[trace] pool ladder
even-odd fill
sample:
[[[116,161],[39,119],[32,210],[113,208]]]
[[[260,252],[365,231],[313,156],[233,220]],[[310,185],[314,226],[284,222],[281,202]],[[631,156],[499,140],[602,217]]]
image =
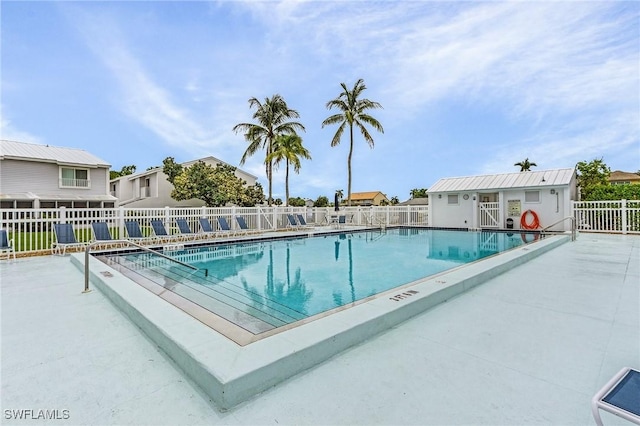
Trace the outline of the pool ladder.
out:
[[[560,220],[559,220],[548,226],[547,226],[540,231],[543,236],[547,232],[562,232],[560,231],[548,231],[549,229],[550,228],[563,222],[567,220],[570,220],[571,224],[571,241],[575,241],[577,236],[575,220],[576,219],[572,216],[568,216],[564,218]]]
[[[176,263],[191,269],[198,272],[200,269],[194,266],[171,257],[152,249],[129,240],[108,240],[109,244],[115,243],[133,246]],[[91,249],[92,248],[98,245],[105,244],[105,241],[96,241],[87,245],[85,249],[84,287],[83,293],[87,293],[91,291],[89,288],[89,257]],[[204,269],[206,277],[208,274],[208,270]]]

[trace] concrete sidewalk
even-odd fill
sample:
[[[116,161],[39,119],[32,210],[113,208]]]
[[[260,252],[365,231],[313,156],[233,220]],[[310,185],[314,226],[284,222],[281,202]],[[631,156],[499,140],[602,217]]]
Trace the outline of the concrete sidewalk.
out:
[[[589,407],[591,396],[623,366],[640,367],[640,237],[582,234],[576,242],[565,244],[324,363],[301,374],[228,411],[220,412],[143,334],[98,291],[82,294],[83,276],[66,257],[41,257],[0,263],[1,297],[1,338],[2,424],[418,424],[594,424]],[[602,415],[606,424],[629,424],[617,417]],[[45,420],[39,417],[51,415],[60,419]]]

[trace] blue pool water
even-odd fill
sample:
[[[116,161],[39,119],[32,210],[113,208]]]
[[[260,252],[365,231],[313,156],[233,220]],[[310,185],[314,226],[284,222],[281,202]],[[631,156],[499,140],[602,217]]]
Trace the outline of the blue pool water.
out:
[[[291,323],[368,297],[394,288],[518,246],[533,239],[531,235],[490,232],[472,232],[402,228],[383,231],[372,231],[323,235],[305,238],[283,239],[191,248],[169,252],[172,257],[196,267],[196,271],[147,253],[112,256],[112,261],[215,313],[256,333]]]

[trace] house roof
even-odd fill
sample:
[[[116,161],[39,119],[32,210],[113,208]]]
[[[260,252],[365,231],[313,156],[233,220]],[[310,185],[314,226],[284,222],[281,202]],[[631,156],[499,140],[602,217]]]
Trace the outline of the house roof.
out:
[[[352,192],[351,195],[351,200],[371,200],[375,198],[378,194],[382,194],[386,199],[386,196],[380,191],[371,191],[369,192]]]
[[[258,177],[241,169],[236,166],[231,165],[217,158],[212,156],[206,157],[181,163],[180,164],[184,167],[189,167],[199,161],[202,161],[210,165],[214,164],[218,164],[229,165],[236,168],[236,169],[253,178],[257,181]],[[129,175],[120,176],[115,179],[111,180],[111,182],[122,179],[133,180],[142,177],[146,175],[150,175],[163,172],[164,166],[157,166],[147,170],[143,171],[134,173]]]
[[[406,201],[400,203],[397,205],[428,205],[428,197],[419,197],[417,198],[412,198]]]
[[[559,186],[569,185],[576,172],[573,168],[566,168],[564,169],[558,169],[487,175],[445,178],[439,180],[432,186],[428,189],[427,193],[466,191],[508,189],[517,188]]]
[[[618,170],[611,172],[608,180],[611,182],[616,181],[640,181],[640,175],[636,174],[637,173],[626,172]]]
[[[73,148],[68,148],[45,145],[27,143],[5,140],[0,140],[0,159],[6,159],[54,163],[64,165],[79,165],[91,167],[110,167],[110,164],[94,155],[84,150]]]

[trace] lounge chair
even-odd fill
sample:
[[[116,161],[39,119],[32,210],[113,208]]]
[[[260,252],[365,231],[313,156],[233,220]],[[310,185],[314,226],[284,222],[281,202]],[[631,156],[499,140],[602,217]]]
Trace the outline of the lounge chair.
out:
[[[244,217],[242,216],[236,216],[235,218],[240,230],[236,232],[239,235],[246,235],[253,231],[248,227],[248,226]]]
[[[143,235],[140,226],[138,222],[133,220],[125,220],[124,225],[125,223],[125,229],[127,234],[127,238],[131,241],[139,243],[151,241],[155,241],[157,239],[154,237],[148,237]]]
[[[183,237],[179,235],[172,235],[168,233],[166,229],[162,220],[158,219],[151,219],[150,223],[155,236],[159,240],[165,242],[174,242],[183,239]]]
[[[92,228],[92,235],[93,233],[92,243],[101,243],[99,245],[103,245],[106,247],[118,245],[118,243],[115,243],[107,223],[105,222],[94,222],[91,224]]]
[[[16,257],[15,252],[13,244],[13,239],[9,239],[7,231],[1,228],[0,233],[0,254],[7,253],[7,259],[8,261],[13,253],[14,261]]]
[[[176,222],[181,234],[185,240],[194,240],[197,238],[198,234],[192,231],[186,219],[182,218],[178,218],[177,217]]]
[[[313,226],[307,223],[303,215],[302,214],[298,214],[296,215],[299,225],[300,226],[304,228],[312,228]]]
[[[603,426],[599,411],[601,409],[634,423],[640,425],[640,371],[629,367],[625,367],[616,374],[592,399],[592,411],[595,421],[598,426]]]
[[[338,215],[337,228],[342,228],[346,223],[346,215],[340,215],[339,217]]]
[[[214,237],[218,234],[211,224],[208,218],[204,217],[200,217],[202,218],[199,218],[199,222],[202,233],[207,237]]]
[[[62,224],[54,224],[54,233],[56,241],[52,245],[52,254],[58,253],[65,256],[67,248],[81,248],[86,246],[86,244],[77,241],[73,227],[73,225],[68,223]]]
[[[299,227],[299,225],[294,215],[292,214],[287,214],[288,223],[287,227],[293,229],[295,229]]]
[[[226,235],[224,234],[230,235],[234,235],[234,233],[226,219],[227,218],[220,216],[222,217],[217,217],[218,225],[221,231],[219,234],[222,235]]]

